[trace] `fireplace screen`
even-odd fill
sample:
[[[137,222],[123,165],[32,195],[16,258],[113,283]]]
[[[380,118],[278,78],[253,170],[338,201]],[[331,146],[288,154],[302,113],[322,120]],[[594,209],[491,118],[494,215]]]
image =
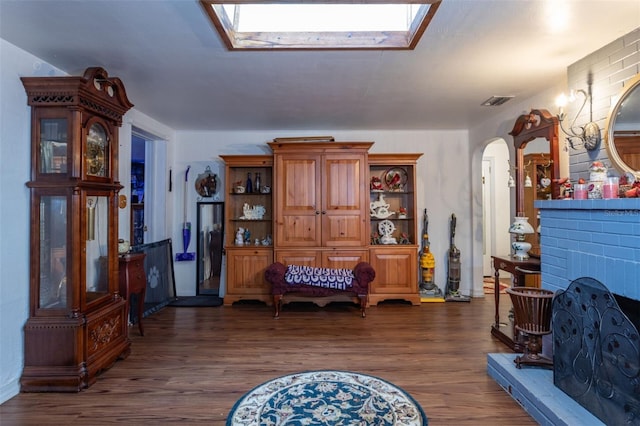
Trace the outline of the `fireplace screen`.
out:
[[[606,424],[640,424],[640,343],[637,328],[620,308],[613,294],[601,282],[587,277],[574,280],[564,292],[559,292],[554,299],[552,324],[553,336],[554,384],[592,413]]]

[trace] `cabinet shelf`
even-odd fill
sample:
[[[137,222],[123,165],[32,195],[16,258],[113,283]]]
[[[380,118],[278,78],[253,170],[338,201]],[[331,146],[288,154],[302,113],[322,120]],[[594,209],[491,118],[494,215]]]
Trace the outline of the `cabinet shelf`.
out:
[[[381,194],[386,195],[411,195],[415,192],[413,191],[388,191],[390,190],[378,191],[373,190],[369,192],[373,195]]]
[[[266,219],[229,219],[233,222],[252,223],[271,222],[272,222],[272,219],[268,218]]]
[[[391,220],[392,221],[410,221],[415,219],[413,217],[401,218],[391,218],[393,217],[386,218],[384,219],[371,217],[370,219],[372,222],[375,221]]]
[[[252,192],[249,193],[245,192],[243,193],[233,192],[228,193],[232,196],[236,197],[243,196],[248,196],[252,197],[259,196],[263,196],[267,197],[268,195],[270,198],[271,194],[272,193]]]

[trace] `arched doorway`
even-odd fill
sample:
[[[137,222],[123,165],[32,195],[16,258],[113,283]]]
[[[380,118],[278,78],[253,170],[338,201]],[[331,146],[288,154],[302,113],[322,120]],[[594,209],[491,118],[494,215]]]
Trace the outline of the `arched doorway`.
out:
[[[509,173],[509,150],[506,142],[502,137],[492,141],[485,146],[482,157],[482,203],[483,271],[483,276],[493,276],[491,261],[491,255],[503,255],[510,252],[510,239],[508,231],[510,221],[511,189],[508,185]]]

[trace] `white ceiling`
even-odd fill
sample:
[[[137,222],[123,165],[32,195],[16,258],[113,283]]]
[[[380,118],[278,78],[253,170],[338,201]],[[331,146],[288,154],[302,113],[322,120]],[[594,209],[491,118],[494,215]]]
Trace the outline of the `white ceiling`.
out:
[[[81,75],[88,66],[103,66],[111,75],[121,78],[136,109],[174,129],[211,130],[271,129],[275,130],[402,129],[466,129],[494,115],[499,107],[481,107],[481,103],[492,95],[511,95],[524,100],[565,77],[567,66],[640,26],[640,0],[444,0],[415,51],[227,52],[198,0],[88,0],[0,0],[0,37],[72,75]],[[564,9],[569,19],[563,31],[552,30],[550,25],[556,13]]]

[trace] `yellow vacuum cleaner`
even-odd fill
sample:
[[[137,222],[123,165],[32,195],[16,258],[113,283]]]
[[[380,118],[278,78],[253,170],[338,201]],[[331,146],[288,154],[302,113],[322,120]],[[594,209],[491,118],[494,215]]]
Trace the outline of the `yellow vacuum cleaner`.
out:
[[[439,288],[434,282],[435,274],[435,257],[430,251],[430,245],[428,233],[428,221],[429,223],[427,209],[424,209],[423,224],[422,246],[420,254],[420,263],[421,277],[419,287],[421,302],[443,302],[445,301]]]

